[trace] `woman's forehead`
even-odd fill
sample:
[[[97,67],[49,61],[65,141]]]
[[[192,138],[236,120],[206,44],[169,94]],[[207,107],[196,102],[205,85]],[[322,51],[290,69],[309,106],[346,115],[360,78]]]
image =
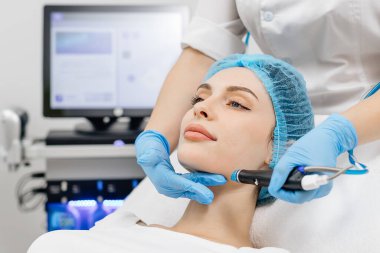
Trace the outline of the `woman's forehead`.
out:
[[[246,68],[238,67],[235,67],[222,70],[217,73],[210,78],[205,83],[209,84],[212,90],[223,90],[230,86],[240,86],[248,88],[257,93],[261,94],[266,93],[264,86],[259,78],[250,70]]]

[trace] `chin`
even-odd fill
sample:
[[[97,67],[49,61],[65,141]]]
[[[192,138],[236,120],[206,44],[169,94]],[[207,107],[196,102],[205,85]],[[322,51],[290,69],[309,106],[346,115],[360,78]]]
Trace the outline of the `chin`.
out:
[[[177,155],[179,163],[185,168],[190,171],[204,171],[204,169],[205,165],[203,164],[208,159],[204,156],[206,155],[199,150],[201,149],[197,149],[186,147],[188,145],[184,144],[179,147],[177,151]]]
[[[202,172],[222,174],[228,174],[228,172],[222,168],[223,164],[218,164],[223,161],[215,156],[209,154],[212,152],[208,152],[199,148],[191,147],[185,144],[184,145],[179,146],[177,151],[177,155],[179,163],[186,169],[191,172],[197,171]]]
[[[205,165],[208,166],[207,162],[209,158],[207,154],[208,153],[206,150],[196,143],[182,143],[178,148],[177,153],[179,162],[185,166],[191,167],[193,169],[201,170]]]

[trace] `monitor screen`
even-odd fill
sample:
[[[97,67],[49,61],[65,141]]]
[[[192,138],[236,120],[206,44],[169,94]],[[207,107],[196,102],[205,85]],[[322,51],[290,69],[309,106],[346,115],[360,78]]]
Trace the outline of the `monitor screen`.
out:
[[[44,15],[44,115],[50,117],[86,117],[125,116],[149,116],[155,103],[164,80],[181,53],[180,41],[184,28],[188,21],[188,8],[184,6],[45,6]]]

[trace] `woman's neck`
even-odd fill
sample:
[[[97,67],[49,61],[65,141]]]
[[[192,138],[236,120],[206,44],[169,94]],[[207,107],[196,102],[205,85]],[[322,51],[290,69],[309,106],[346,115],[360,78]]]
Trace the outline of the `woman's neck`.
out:
[[[221,243],[228,244],[237,247],[252,247],[249,234],[250,229],[258,195],[258,188],[251,185],[244,185],[233,182],[229,182],[222,186],[210,187],[214,194],[214,201],[209,205],[204,205],[194,201],[190,202],[183,216],[176,225],[169,229],[171,230],[190,234]]]

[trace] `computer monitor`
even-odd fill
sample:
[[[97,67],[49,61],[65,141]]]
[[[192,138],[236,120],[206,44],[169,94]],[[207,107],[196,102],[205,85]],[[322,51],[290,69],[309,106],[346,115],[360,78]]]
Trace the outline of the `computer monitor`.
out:
[[[189,16],[187,6],[169,5],[152,6],[148,5],[136,6],[132,5],[122,6],[63,6],[49,5],[44,8],[43,66],[43,114],[47,117],[87,117],[96,128],[107,128],[101,125],[104,117],[115,118],[124,116],[132,118],[149,116],[154,106],[161,87],[167,74],[178,58],[181,52],[180,41]]]

